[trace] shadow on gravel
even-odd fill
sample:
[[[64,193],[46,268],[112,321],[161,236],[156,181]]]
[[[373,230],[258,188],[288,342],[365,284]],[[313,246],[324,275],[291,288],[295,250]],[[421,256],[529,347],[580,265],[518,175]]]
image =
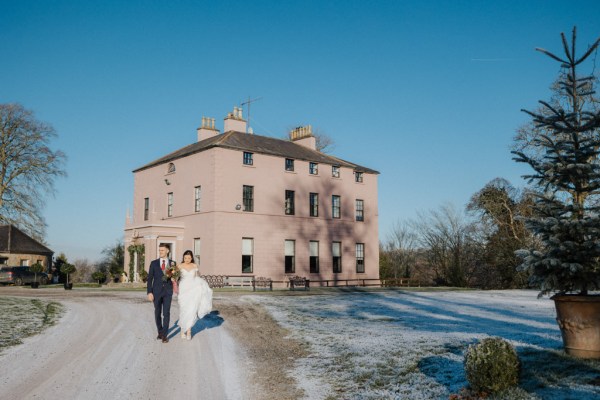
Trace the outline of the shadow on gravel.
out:
[[[198,320],[192,327],[191,331],[192,337],[206,329],[218,327],[224,322],[223,318],[219,316],[219,311],[211,311],[210,313],[201,319]],[[178,319],[173,326],[169,330],[168,337],[170,339],[180,333],[181,329],[178,324]]]

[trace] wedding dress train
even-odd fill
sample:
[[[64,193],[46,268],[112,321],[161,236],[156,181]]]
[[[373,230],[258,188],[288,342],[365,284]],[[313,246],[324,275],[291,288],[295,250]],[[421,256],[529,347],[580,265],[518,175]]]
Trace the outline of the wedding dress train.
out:
[[[187,331],[194,325],[197,320],[202,318],[212,311],[212,290],[204,279],[198,276],[198,269],[188,271],[182,268],[181,271],[181,278],[179,282],[179,289],[178,300],[180,312],[178,325],[180,326],[182,333]]]

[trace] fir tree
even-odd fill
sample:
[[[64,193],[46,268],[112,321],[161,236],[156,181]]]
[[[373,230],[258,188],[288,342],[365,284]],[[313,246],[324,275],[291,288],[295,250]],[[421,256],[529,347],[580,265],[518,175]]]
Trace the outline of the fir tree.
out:
[[[583,294],[600,289],[600,219],[598,201],[600,190],[600,113],[597,100],[594,96],[597,79],[592,75],[579,77],[578,67],[594,53],[600,43],[600,37],[580,58],[576,57],[576,31],[574,27],[570,46],[565,35],[561,34],[565,57],[560,57],[543,49],[535,49],[561,63],[561,72],[558,80],[557,97],[551,102],[540,101],[542,108],[535,112],[523,110],[533,118],[535,133],[530,144],[538,150],[533,152],[514,151],[516,161],[529,164],[534,172],[523,177],[536,188],[534,217],[527,219],[527,226],[540,239],[544,246],[542,250],[522,250],[517,253],[524,258],[520,268],[531,271],[533,284],[541,288],[540,296],[556,290],[560,293],[574,292]]]

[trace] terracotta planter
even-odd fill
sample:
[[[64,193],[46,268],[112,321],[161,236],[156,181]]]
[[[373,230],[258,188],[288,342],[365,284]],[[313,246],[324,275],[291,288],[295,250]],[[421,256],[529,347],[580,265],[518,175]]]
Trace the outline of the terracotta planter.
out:
[[[551,298],[554,300],[557,313],[557,321],[561,330],[565,351],[570,355],[581,358],[589,358],[600,359],[600,296],[584,295],[556,295]]]

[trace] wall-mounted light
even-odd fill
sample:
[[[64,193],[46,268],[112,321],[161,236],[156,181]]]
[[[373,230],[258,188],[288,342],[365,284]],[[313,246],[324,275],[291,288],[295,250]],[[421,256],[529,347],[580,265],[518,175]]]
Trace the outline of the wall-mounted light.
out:
[[[169,180],[168,179],[164,179],[164,181],[166,185],[170,185],[171,184]]]
[[[235,207],[236,210],[241,210],[241,205],[239,204],[238,203]]]

